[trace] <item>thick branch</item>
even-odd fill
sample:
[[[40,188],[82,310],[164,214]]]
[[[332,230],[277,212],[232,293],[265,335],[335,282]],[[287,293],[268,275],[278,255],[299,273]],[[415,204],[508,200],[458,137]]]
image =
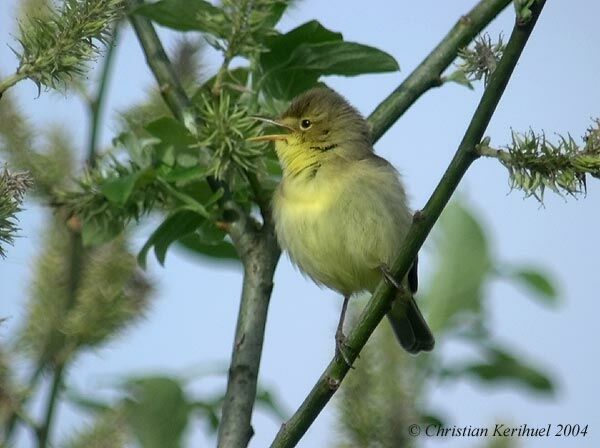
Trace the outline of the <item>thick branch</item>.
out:
[[[260,229],[252,218],[247,215],[225,195],[222,204],[224,210],[235,217],[230,220],[229,233],[244,264],[244,279],[227,388],[219,431],[219,446],[230,448],[245,447],[252,435],[251,418],[256,395],[258,374],[264,337],[264,332],[272,287],[273,274],[280,255],[260,185],[251,172],[249,178],[263,212],[265,224]],[[130,19],[133,25],[149,65],[161,89],[161,93],[167,104],[175,116],[194,133],[197,120],[189,100],[177,78],[152,25],[147,19],[133,15]],[[209,179],[210,187],[216,190],[219,186],[214,179]],[[129,0],[132,7],[140,4],[140,0]]]
[[[222,419],[219,427],[218,440],[218,447],[223,448],[246,447],[253,434],[251,423],[252,412],[256,396],[258,372],[260,364],[269,300],[273,286],[273,276],[280,252],[272,228],[267,224],[259,231],[242,233],[239,239],[234,239],[241,256],[244,267],[244,279],[231,363],[229,370],[227,389],[222,412]]]
[[[402,248],[391,270],[396,278],[403,278],[407,273],[417,253],[469,166],[478,156],[476,147],[480,142],[532,30],[546,0],[539,0],[532,8],[534,17],[526,24],[515,24],[504,54],[491,78],[455,155],[444,175],[423,210],[416,213]],[[278,448],[295,446],[338,388],[350,368],[341,356],[336,356],[330,363],[300,407],[287,423],[283,424],[271,447]],[[354,361],[372,333],[390,308],[394,291],[385,282],[381,282],[360,316],[357,324],[347,339],[348,346],[352,348],[350,361]]]
[[[376,142],[420,96],[430,89],[441,85],[441,74],[456,58],[459,50],[466,46],[505,8],[510,4],[512,0],[482,0],[467,14],[461,18],[439,44],[413,72],[382,102],[376,108],[368,118],[372,128],[373,141]]]

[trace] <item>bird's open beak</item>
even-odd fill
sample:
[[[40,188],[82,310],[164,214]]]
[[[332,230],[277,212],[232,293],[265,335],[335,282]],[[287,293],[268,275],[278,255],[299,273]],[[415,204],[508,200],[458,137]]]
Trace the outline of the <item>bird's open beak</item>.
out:
[[[248,141],[269,141],[286,140],[289,134],[268,134],[266,135],[262,135],[245,139]],[[252,116],[251,118],[276,126],[287,129],[294,132],[294,129],[287,125],[276,120],[264,117],[256,116]]]

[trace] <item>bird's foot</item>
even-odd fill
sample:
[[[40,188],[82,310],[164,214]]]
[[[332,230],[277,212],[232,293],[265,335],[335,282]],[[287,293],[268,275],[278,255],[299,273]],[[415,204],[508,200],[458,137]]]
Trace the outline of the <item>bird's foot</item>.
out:
[[[392,286],[394,286],[397,290],[402,291],[403,289],[402,285],[395,279],[392,273],[390,268],[385,264],[381,264],[379,268],[386,282]]]
[[[335,349],[336,356],[341,356],[342,358],[350,368],[354,368],[349,358],[348,354],[348,350],[351,350],[351,348],[346,342],[347,338],[342,331],[338,330],[335,334],[336,351]]]

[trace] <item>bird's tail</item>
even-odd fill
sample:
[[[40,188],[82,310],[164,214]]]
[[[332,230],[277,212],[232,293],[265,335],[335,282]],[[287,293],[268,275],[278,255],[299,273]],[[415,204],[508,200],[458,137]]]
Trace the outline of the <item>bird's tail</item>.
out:
[[[422,351],[430,351],[434,348],[435,342],[434,336],[419,309],[413,297],[407,300],[399,294],[392,308],[387,315],[397,338],[404,349],[411,354],[416,354]]]

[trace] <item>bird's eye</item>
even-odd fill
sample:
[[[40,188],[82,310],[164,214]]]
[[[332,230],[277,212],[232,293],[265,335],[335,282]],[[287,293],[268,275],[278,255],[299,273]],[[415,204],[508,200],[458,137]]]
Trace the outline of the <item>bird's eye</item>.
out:
[[[307,130],[312,126],[312,122],[311,121],[307,119],[303,119],[300,124],[300,128],[303,130]]]

